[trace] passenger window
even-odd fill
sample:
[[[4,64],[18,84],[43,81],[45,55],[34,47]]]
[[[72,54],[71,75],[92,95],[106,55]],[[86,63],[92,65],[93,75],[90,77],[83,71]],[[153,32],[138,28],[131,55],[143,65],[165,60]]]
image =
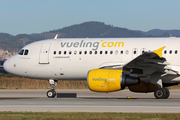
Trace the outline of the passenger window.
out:
[[[129,52],[127,49],[125,53],[128,54]]]
[[[90,51],[89,54],[92,54],[92,51]]]
[[[56,55],[56,51],[54,51],[54,55]]]
[[[85,51],[84,54],[87,54],[87,51]]]
[[[115,54],[118,54],[118,50],[117,51],[116,49]]]
[[[113,51],[110,51],[110,54],[113,54]]]
[[[175,50],[175,54],[179,53],[177,52],[179,51]]]
[[[102,54],[102,51],[100,51],[100,54]]]
[[[108,51],[105,51],[105,54],[108,54]]]
[[[66,51],[64,51],[64,54],[66,54]]]
[[[121,51],[121,54],[123,54],[123,51]]]
[[[172,50],[170,50],[169,53],[172,54]]]
[[[23,49],[17,54],[22,55],[23,55],[24,51],[24,49]]]
[[[79,51],[79,54],[82,54],[82,51]]]
[[[71,50],[70,52],[69,50],[69,54],[72,54]]]
[[[59,56],[61,53],[61,51],[59,51]]]
[[[95,51],[95,54],[97,54],[97,51]]]
[[[28,55],[28,50],[26,48],[24,55]]]
[[[165,54],[168,52],[165,50],[164,53]]]
[[[77,51],[74,51],[75,56],[77,53]]]

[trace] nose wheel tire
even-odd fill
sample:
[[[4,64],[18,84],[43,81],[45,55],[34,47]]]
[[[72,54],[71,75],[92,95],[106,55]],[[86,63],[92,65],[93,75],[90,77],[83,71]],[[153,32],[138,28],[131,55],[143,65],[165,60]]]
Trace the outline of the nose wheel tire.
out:
[[[54,98],[56,95],[56,91],[54,90],[51,90],[47,91],[47,97],[50,98]]]
[[[159,88],[154,91],[154,95],[156,98],[157,99],[167,99],[169,97],[170,93],[168,89],[166,88]]]

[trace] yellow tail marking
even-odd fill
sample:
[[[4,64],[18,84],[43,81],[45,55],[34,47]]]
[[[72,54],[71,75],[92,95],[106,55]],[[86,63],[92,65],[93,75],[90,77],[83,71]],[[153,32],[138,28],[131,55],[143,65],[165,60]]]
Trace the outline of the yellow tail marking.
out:
[[[154,53],[155,53],[160,57],[162,57],[162,52],[163,50],[166,46],[163,47],[154,51]]]

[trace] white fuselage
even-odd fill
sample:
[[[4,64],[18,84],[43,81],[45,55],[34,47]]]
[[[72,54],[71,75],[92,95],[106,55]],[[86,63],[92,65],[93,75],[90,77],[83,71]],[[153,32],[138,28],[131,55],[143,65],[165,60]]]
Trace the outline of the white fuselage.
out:
[[[177,71],[180,71],[180,38],[80,38],[76,39],[52,39],[35,42],[23,47],[23,50],[28,50],[28,55],[22,55],[18,54],[12,57],[5,62],[4,67],[6,71],[15,75],[33,78],[48,79],[54,79],[58,80],[63,79],[86,79],[88,71],[92,69],[99,68],[107,66],[119,65],[123,66],[124,65],[144,52],[149,51],[153,51],[165,46],[162,56],[166,59],[169,64],[169,67]]]

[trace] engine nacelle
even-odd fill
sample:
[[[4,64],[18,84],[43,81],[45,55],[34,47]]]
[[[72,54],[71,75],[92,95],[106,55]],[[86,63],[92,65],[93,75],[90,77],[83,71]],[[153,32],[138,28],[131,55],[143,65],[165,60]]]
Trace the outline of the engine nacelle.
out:
[[[120,70],[104,69],[93,69],[88,72],[87,81],[88,86],[90,90],[98,92],[109,92],[121,90],[125,88],[127,86],[139,84],[139,79],[137,78],[131,77],[127,75],[122,71],[124,70]]]
[[[145,93],[150,92],[154,92],[158,87],[158,85],[156,84],[150,83],[146,83],[140,82],[140,84],[136,85],[129,86],[129,90],[133,92]]]

